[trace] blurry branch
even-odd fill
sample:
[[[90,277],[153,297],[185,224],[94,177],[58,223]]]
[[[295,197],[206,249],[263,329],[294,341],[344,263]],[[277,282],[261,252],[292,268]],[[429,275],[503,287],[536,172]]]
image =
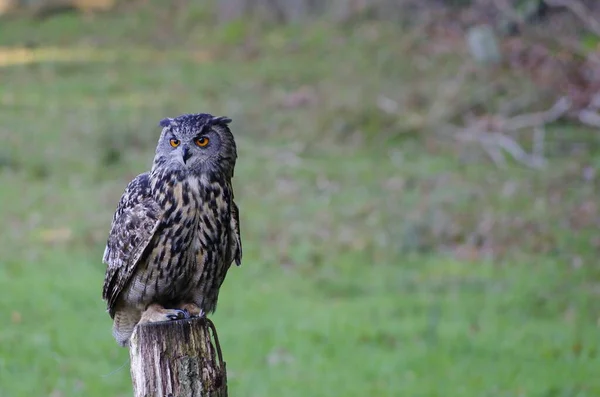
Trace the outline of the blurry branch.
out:
[[[539,129],[547,122],[554,121],[562,114],[568,110],[563,101],[559,101],[549,111],[518,116],[510,119],[505,119],[497,117],[491,118],[495,120],[490,124],[490,118],[482,118],[472,122],[465,128],[449,125],[445,125],[444,131],[452,133],[453,138],[462,142],[474,142],[479,144],[497,166],[502,167],[507,163],[503,152],[508,153],[511,157],[520,163],[533,168],[539,168],[544,165],[543,154],[538,153],[543,146],[543,142],[538,142],[534,145],[537,149],[533,154],[529,154],[513,139],[501,131],[514,131],[528,127],[535,127]],[[455,103],[459,97],[463,86],[472,68],[467,62],[459,71],[455,79],[448,83],[441,86],[430,109],[427,119],[435,124],[439,124],[443,120],[448,120],[462,111],[456,107],[449,107],[447,103]],[[537,133],[535,138],[543,140],[545,135]]]
[[[557,120],[568,112],[571,107],[571,101],[566,97],[561,97],[551,108],[545,111],[519,115],[509,119],[502,121],[503,129],[509,131],[515,131],[526,128],[532,128],[539,127]]]
[[[600,114],[596,111],[588,108],[583,110],[579,112],[578,117],[581,122],[589,126],[593,127],[600,128]]]
[[[579,113],[579,118],[581,122],[587,125],[600,128],[600,115],[599,113],[588,110],[584,110]]]
[[[465,129],[454,126],[448,126],[456,139],[463,142],[475,142],[479,144],[497,166],[502,167],[506,165],[505,153],[518,162],[532,168],[542,168],[545,164],[544,153],[545,125],[554,122],[566,114],[571,109],[571,103],[568,98],[562,97],[547,111],[525,114],[506,119],[498,116],[480,118],[470,123]],[[528,153],[508,133],[515,132],[527,128],[533,128],[533,146],[532,153]]]
[[[584,22],[587,28],[600,37],[600,22],[594,19],[590,12],[587,8],[581,1],[575,0],[545,0],[547,5],[553,7],[564,7],[571,11],[575,15]]]
[[[533,168],[540,168],[544,166],[545,162],[542,156],[536,153],[529,154],[513,139],[507,135],[500,132],[496,132],[480,131],[476,125],[462,130],[458,130],[454,137],[463,142],[475,142],[480,144],[483,149],[497,166],[502,167],[506,166],[506,160],[503,151],[509,154],[512,158],[520,163]]]

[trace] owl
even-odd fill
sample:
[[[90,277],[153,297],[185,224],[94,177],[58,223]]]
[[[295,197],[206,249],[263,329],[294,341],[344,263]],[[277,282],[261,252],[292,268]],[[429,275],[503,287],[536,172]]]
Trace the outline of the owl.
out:
[[[204,315],[215,311],[220,288],[232,263],[241,264],[242,252],[238,207],[235,203],[231,180],[233,176],[237,155],[235,139],[228,126],[232,119],[204,114],[185,114],[174,118],[167,118],[158,123],[162,128],[151,170],[135,177],[127,186],[114,214],[103,258],[106,268],[102,297],[107,303],[107,310],[113,321],[113,336],[121,346],[126,346],[136,325],[140,323],[167,321]]]

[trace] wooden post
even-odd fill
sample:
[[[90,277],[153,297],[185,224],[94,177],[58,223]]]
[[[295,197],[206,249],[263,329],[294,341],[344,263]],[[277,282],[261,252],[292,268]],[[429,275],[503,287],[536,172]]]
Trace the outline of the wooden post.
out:
[[[130,341],[131,375],[135,397],[227,397],[227,383],[225,363],[222,358],[219,342],[214,324],[207,318],[193,318],[174,321],[142,324],[136,327]]]

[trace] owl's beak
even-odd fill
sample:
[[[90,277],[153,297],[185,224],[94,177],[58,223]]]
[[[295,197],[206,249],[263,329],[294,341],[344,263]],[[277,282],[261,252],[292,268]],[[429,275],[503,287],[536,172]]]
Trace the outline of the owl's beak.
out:
[[[182,148],[182,155],[183,163],[186,164],[188,159],[191,157],[191,153],[188,146],[186,145],[185,144]]]

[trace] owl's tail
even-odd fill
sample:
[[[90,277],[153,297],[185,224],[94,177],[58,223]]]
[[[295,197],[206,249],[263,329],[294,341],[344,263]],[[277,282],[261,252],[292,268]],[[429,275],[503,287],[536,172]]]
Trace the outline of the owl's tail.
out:
[[[141,317],[141,313],[136,310],[118,310],[115,314],[113,322],[113,327],[112,332],[113,336],[119,344],[124,347],[128,345],[131,336],[133,332],[134,328],[139,321]]]

